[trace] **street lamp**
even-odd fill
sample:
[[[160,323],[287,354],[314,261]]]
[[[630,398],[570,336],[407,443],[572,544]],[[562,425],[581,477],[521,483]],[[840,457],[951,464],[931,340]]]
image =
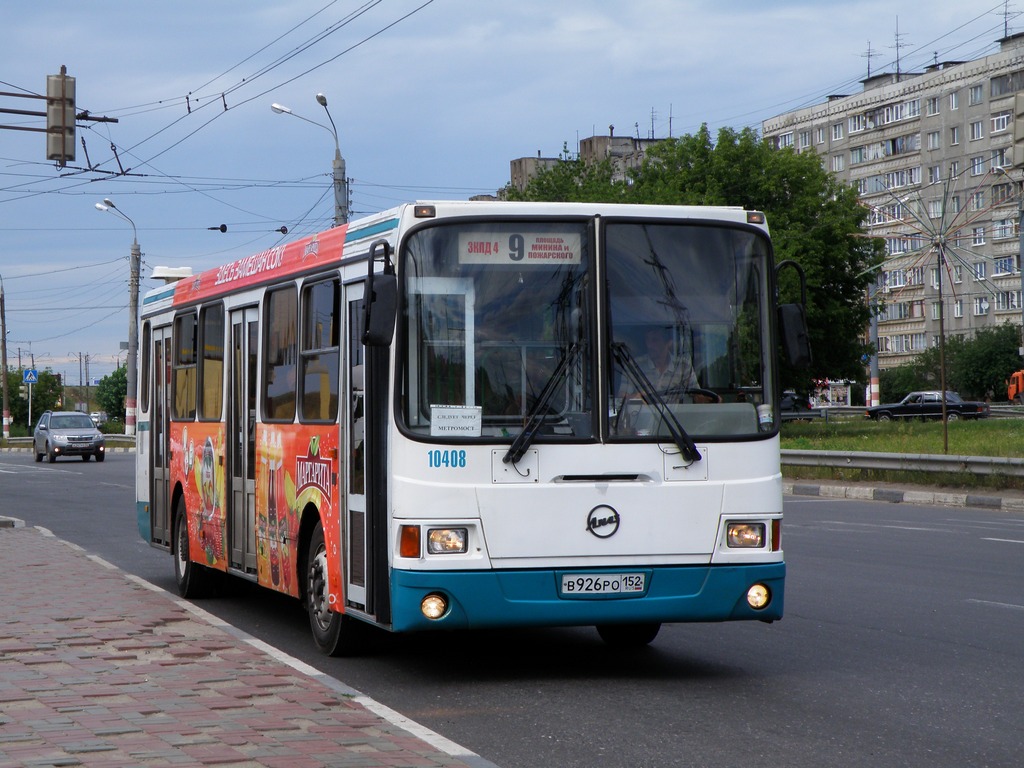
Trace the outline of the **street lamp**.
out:
[[[346,174],[346,164],[340,152],[340,148],[336,126],[328,109],[326,96],[319,92],[316,96],[317,102],[324,108],[332,127],[330,127],[304,117],[295,113],[289,108],[277,103],[270,105],[273,112],[280,114],[287,114],[322,128],[333,135],[335,146],[335,155],[333,161],[333,180],[335,203],[334,225],[338,226],[348,221],[348,188]]]
[[[136,433],[138,330],[138,308],[141,253],[137,238],[137,231],[134,222],[109,199],[105,199],[100,203],[96,203],[95,207],[101,211],[108,211],[117,215],[131,225],[133,232],[133,241],[130,252],[130,280],[128,346],[126,361],[126,375],[127,381],[125,407],[125,434],[133,437]]]

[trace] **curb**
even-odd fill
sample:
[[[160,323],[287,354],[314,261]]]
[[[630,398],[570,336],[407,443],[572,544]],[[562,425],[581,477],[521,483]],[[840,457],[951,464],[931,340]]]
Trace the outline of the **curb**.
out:
[[[802,496],[814,496],[823,498],[848,499],[956,507],[972,507],[1017,514],[1024,513],[1024,498],[1008,497],[970,493],[956,493],[940,491],[896,489],[865,486],[846,486],[827,484],[813,484],[795,481],[783,481],[783,494]]]

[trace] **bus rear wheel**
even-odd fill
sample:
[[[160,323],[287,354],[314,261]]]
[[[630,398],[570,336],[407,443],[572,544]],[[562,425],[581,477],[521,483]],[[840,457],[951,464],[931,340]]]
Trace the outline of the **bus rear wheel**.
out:
[[[322,653],[329,656],[354,656],[366,651],[368,644],[367,636],[372,629],[358,620],[331,609],[329,598],[328,565],[324,533],[322,523],[318,521],[310,539],[306,562],[306,603],[314,642]]]
[[[174,540],[173,553],[175,576],[178,591],[181,596],[188,599],[199,599],[209,596],[212,590],[212,574],[206,567],[191,561],[188,531],[184,502],[180,497],[175,505],[174,524]]]
[[[661,627],[660,623],[647,623],[597,625],[596,629],[604,642],[608,645],[615,648],[638,648],[650,644],[657,636]]]

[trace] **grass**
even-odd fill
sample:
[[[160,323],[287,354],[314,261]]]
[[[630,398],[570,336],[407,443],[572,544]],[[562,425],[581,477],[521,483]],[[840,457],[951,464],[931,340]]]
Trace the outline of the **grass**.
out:
[[[785,449],[849,452],[853,451],[916,454],[943,454],[943,426],[941,422],[900,421],[876,422],[857,418],[844,420],[784,423],[781,435],[781,446]],[[948,455],[1024,458],[1024,419],[986,419],[977,421],[960,421],[948,424]],[[1024,488],[1024,479],[1000,476],[977,476],[964,473],[926,473],[869,471],[784,466],[786,478],[806,478],[844,480],[867,480],[935,485],[951,487]]]

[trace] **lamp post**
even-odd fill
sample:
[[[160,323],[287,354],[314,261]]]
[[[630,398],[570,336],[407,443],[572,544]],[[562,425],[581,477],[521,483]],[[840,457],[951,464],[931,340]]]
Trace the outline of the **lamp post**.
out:
[[[10,420],[8,378],[7,364],[6,325],[4,292],[3,279],[0,275],[0,357],[2,357],[2,390],[2,435],[5,440],[10,438]]]
[[[338,226],[348,222],[348,188],[346,174],[346,164],[340,152],[340,148],[336,126],[328,109],[326,96],[319,92],[316,96],[317,102],[324,108],[330,122],[330,127],[304,117],[293,112],[289,107],[276,103],[271,104],[272,111],[279,114],[287,114],[322,128],[332,134],[335,144],[335,154],[332,165],[333,171],[333,182],[335,203],[334,224]]]
[[[125,407],[125,435],[134,437],[136,430],[138,330],[138,307],[141,254],[140,247],[137,241],[137,231],[134,222],[109,199],[104,199],[102,203],[95,203],[97,210],[112,212],[129,223],[133,231],[133,241],[130,252],[129,312],[128,347],[126,359],[126,377],[127,381]]]

